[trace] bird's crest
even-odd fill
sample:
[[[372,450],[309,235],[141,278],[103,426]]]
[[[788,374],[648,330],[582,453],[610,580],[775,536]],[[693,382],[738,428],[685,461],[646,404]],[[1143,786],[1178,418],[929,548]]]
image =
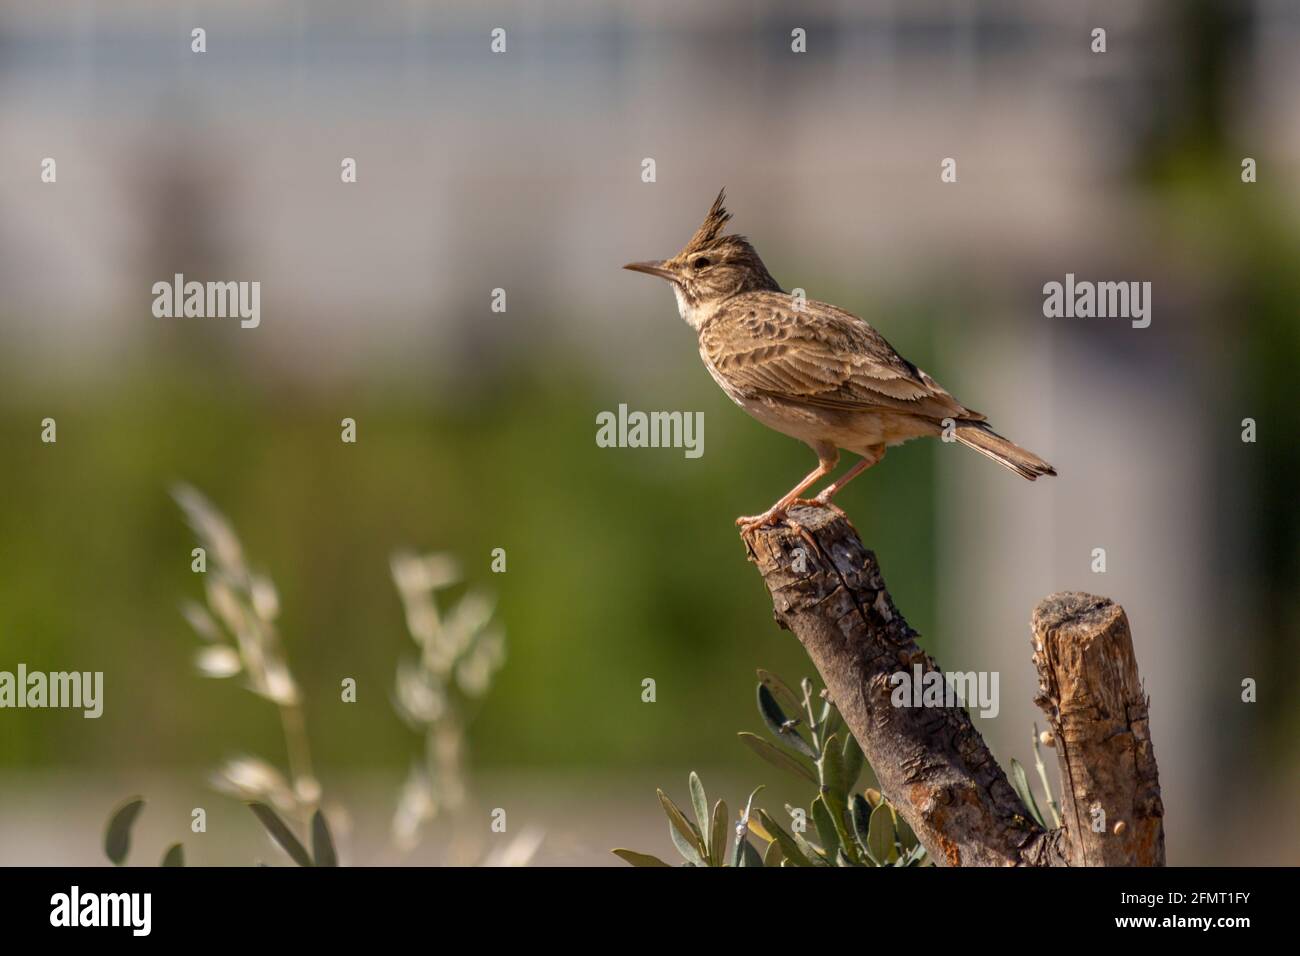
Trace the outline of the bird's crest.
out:
[[[714,242],[721,234],[723,229],[732,217],[725,207],[725,186],[714,201],[706,217],[689,242],[687,248],[692,250],[700,248]]]

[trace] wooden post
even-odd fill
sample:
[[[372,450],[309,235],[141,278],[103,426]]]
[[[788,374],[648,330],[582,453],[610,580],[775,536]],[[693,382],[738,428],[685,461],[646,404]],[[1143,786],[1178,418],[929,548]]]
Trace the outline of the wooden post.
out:
[[[1164,866],[1163,804],[1148,723],[1148,702],[1140,681],[1127,617],[1123,609],[1106,598],[1074,592],[1053,594],[1039,603],[1032,616],[1034,658],[1041,684],[1034,702],[1046,713],[1060,758],[1062,822],[1069,835],[1071,866]]]
[[[962,706],[895,707],[891,701],[894,673],[939,670],[937,663],[916,645],[915,634],[892,602],[873,554],[865,548],[847,519],[832,509],[799,505],[792,509],[787,523],[754,531],[744,539],[772,598],[776,621],[799,639],[876,774],[882,788],[937,863],[949,865],[1163,865],[1164,859],[1158,779],[1131,639],[1123,611],[1106,599],[1074,594],[1053,595],[1034,612],[1035,658],[1042,686],[1036,702],[1046,711],[1062,758],[1063,828],[1046,832],[1029,815]],[[1106,813],[1104,833],[1092,830],[1094,803]]]

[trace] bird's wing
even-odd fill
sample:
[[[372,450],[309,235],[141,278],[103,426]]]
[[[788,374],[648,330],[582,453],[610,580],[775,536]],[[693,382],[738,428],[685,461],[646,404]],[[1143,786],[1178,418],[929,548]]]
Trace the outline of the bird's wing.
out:
[[[805,404],[849,411],[901,411],[937,419],[948,417],[982,420],[983,416],[964,407],[926,373],[899,355],[879,333],[853,314],[829,305],[810,300],[797,312],[788,294],[763,292],[733,298],[700,327],[700,349],[719,375],[739,393],[750,397],[767,396]]]

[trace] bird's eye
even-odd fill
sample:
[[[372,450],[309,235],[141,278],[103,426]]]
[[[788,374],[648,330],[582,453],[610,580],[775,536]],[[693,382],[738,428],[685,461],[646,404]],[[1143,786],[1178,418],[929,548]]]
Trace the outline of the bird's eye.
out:
[[[697,270],[705,268],[710,265],[710,260],[704,257],[695,259],[693,267]]]

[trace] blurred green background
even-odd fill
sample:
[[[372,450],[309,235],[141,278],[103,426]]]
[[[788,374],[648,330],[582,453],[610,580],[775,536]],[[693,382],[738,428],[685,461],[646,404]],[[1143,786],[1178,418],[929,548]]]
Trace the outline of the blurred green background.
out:
[[[307,713],[323,764],[401,765],[412,745],[388,704],[395,661],[411,649],[388,564],[397,549],[447,550],[461,559],[468,581],[496,594],[510,657],[475,728],[477,760],[543,768],[687,762],[702,753],[746,761],[733,736],[752,716],[753,668],[764,665],[797,680],[810,668],[794,642],[774,633],[770,607],[731,522],[736,513],[759,510],[809,465],[806,447],[773,439],[739,413],[703,374],[680,374],[660,384],[677,406],[705,411],[705,455],[692,461],[677,450],[596,448],[595,408],[657,408],[660,395],[601,390],[560,354],[505,370],[461,401],[440,399],[426,390],[370,382],[358,389],[305,394],[264,387],[211,355],[222,347],[213,341],[203,363],[161,352],[111,386],[6,396],[3,438],[12,447],[0,582],[9,657],[109,673],[110,704],[97,724],[35,710],[5,713],[4,762],[35,766],[199,765],[224,757],[235,743],[279,735],[275,712],[224,681],[206,681],[191,673],[196,640],[177,609],[183,598],[203,601],[202,586],[189,567],[195,540],[168,492],[180,480],[200,487],[234,524],[254,567],[271,576],[281,594],[283,634],[292,666],[307,691]],[[907,447],[871,487],[890,507],[871,508],[864,483],[855,517],[864,537],[907,542],[888,563],[896,597],[919,629],[933,620],[927,570],[933,560],[929,501],[931,448]],[[48,415],[59,423],[56,446],[31,441],[32,423]],[[338,707],[337,687],[345,675],[358,679],[361,707]],[[661,707],[646,707],[640,700],[642,678],[655,678]],[[339,421],[357,419],[358,443],[341,443]],[[167,734],[141,748],[140,728],[166,727]],[[506,549],[507,572],[491,573],[491,551]],[[113,679],[130,660],[129,690]],[[735,415],[729,428],[709,427]]]

